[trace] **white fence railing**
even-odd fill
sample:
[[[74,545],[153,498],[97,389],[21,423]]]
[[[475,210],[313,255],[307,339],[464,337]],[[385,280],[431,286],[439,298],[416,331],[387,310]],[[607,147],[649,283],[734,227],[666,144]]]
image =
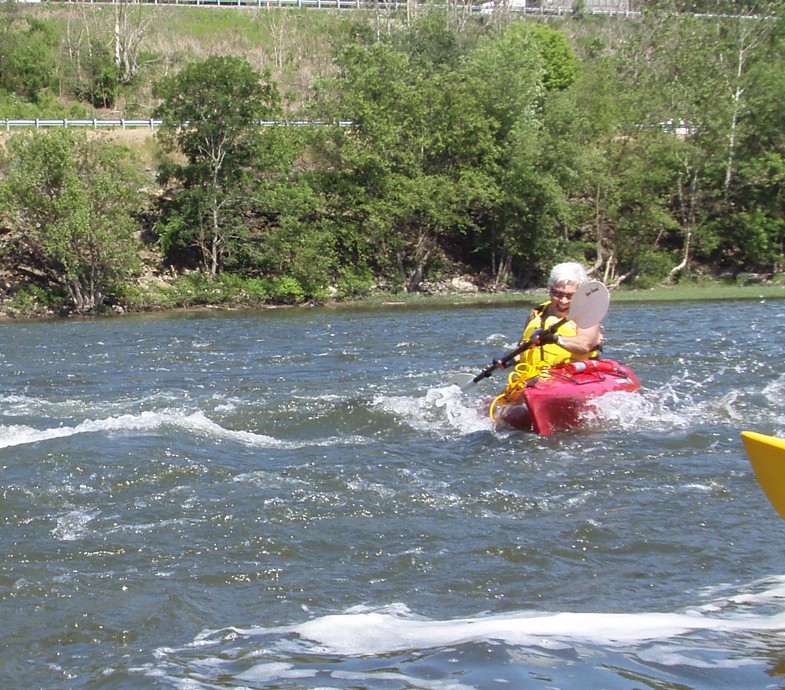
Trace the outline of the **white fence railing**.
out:
[[[406,10],[408,6],[407,0],[134,0],[145,4],[164,6],[236,7],[268,9],[297,8],[374,10],[393,11]],[[471,12],[488,13],[495,11],[507,11],[538,15],[567,16],[574,12],[572,0],[534,0],[534,7],[531,0],[501,0],[476,3],[469,0],[465,9]],[[640,13],[632,8],[632,0],[588,0],[582,10],[584,14],[623,16],[637,15]],[[73,3],[86,2],[92,4],[114,4],[118,0],[49,0],[54,4],[60,2]]]
[[[162,120],[154,119],[66,119],[36,119],[0,119],[0,130],[10,131],[14,129],[29,128],[37,129],[58,127],[75,128],[106,129],[110,128],[133,129],[145,128],[154,129],[162,125]],[[259,126],[280,126],[299,127],[324,125],[329,123],[314,120],[278,121],[256,121]],[[349,121],[342,121],[337,123],[341,127],[349,127],[353,123]]]
[[[123,129],[138,128],[148,128],[153,129],[161,125],[161,120],[147,119],[143,120],[119,119],[44,119],[37,118],[33,119],[0,119],[0,129],[7,131],[19,128],[32,128],[69,127],[98,129],[107,128],[119,128]]]

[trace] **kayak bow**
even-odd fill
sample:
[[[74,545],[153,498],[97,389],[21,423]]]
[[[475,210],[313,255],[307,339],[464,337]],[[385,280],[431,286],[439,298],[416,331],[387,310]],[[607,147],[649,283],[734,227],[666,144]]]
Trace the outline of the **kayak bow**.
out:
[[[546,374],[529,380],[513,381],[514,374],[506,390],[494,400],[489,411],[492,420],[523,431],[531,431],[544,436],[560,431],[580,426],[593,400],[608,393],[618,391],[632,392],[641,387],[637,377],[630,368],[614,360],[587,360],[551,368]]]
[[[785,440],[751,431],[742,431],[742,437],[747,455],[757,479],[767,497],[780,516],[785,520]]]

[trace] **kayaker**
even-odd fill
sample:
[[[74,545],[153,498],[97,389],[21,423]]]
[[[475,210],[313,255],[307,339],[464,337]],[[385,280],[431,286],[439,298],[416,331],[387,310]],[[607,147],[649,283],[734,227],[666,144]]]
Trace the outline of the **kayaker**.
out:
[[[553,267],[548,279],[549,300],[543,303],[531,311],[525,324],[521,343],[529,341],[532,345],[514,360],[528,366],[533,377],[546,368],[568,362],[597,357],[599,346],[603,339],[600,323],[585,329],[578,327],[576,323],[568,318],[572,298],[580,286],[589,281],[584,267],[578,262],[563,262]],[[568,319],[553,331],[549,329],[564,318]]]

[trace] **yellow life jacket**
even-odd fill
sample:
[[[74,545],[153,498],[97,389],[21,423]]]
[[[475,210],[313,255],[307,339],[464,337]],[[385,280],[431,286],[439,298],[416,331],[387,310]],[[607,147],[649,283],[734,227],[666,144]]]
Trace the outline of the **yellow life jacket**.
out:
[[[587,354],[575,354],[553,343],[530,348],[521,353],[520,360],[516,365],[514,370],[508,377],[508,384],[504,391],[494,400],[489,409],[490,418],[496,423],[500,420],[507,405],[516,399],[520,392],[538,378],[547,378],[551,376],[548,369],[557,365],[567,364],[571,362],[598,358],[600,352],[596,349]],[[562,319],[554,316],[546,317],[543,321],[543,315],[550,304],[550,300],[535,308],[535,314],[527,324],[523,333],[522,342],[530,340],[532,333],[538,328],[547,329]],[[578,327],[574,321],[568,320],[555,330],[555,334],[567,337],[577,335]]]
[[[596,351],[586,354],[574,354],[554,343],[530,348],[522,353],[521,360],[532,370],[540,370],[560,364],[565,364],[569,362],[589,359],[598,357]],[[522,342],[530,339],[533,332],[539,328],[547,329],[562,319],[555,316],[548,316],[543,320],[543,315],[550,304],[549,300],[535,309],[535,315],[526,326],[522,338]],[[567,337],[577,335],[577,325],[574,321],[568,320],[556,329],[555,334]]]

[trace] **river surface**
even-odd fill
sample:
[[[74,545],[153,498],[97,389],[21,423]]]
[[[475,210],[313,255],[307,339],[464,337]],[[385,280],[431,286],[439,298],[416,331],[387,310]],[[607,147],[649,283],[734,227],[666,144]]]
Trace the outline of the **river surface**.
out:
[[[349,689],[388,690],[785,688],[785,524],[767,502],[744,455],[740,430],[785,436],[785,300],[612,305],[605,322],[606,356],[628,363],[641,379],[641,391],[604,396],[583,428],[546,437],[493,427],[481,408],[503,384],[501,371],[466,393],[448,382],[459,371],[477,372],[516,343],[528,305],[263,310],[12,323],[0,325],[0,488],[0,616],[5,632],[0,659],[0,687],[19,689]]]

